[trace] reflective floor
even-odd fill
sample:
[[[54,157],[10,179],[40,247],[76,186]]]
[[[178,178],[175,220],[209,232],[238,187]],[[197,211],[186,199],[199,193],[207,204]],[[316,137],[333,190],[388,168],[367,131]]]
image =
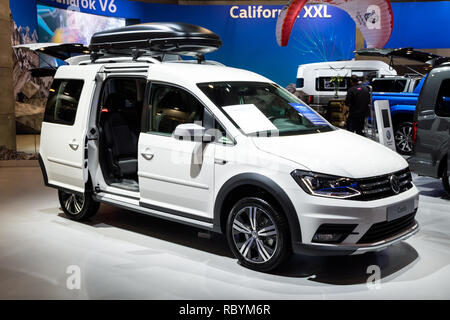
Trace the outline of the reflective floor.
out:
[[[99,213],[88,223],[77,223],[64,218],[60,212],[55,190],[43,187],[40,168],[0,168],[0,299],[7,299],[186,299],[380,299],[450,299],[450,199],[446,198],[438,180],[414,176],[415,183],[422,191],[417,219],[422,227],[419,233],[405,242],[381,252],[357,256],[335,257],[317,257],[295,256],[281,270],[273,274],[258,273],[241,267],[232,256],[222,235],[207,239],[198,235],[199,230],[120,209],[102,205]],[[368,267],[378,265],[381,270],[381,285],[368,284]],[[80,289],[67,289],[74,284],[73,270],[80,272]]]

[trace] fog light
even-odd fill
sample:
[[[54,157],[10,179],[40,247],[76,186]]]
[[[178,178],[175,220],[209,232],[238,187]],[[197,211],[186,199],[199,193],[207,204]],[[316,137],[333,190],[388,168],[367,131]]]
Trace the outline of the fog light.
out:
[[[340,243],[351,234],[357,225],[355,224],[322,224],[317,230],[313,237],[312,242],[319,243]]]
[[[316,233],[313,238],[313,241],[316,242],[337,242],[342,236],[342,234],[338,233],[326,234]]]

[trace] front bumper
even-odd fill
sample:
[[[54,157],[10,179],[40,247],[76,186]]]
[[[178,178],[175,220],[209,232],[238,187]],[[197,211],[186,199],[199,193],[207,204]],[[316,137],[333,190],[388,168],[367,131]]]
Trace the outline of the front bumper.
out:
[[[427,154],[423,156],[415,154],[410,157],[407,160],[409,164],[411,171],[419,175],[423,176],[427,176],[435,178],[440,178],[439,175],[440,160],[432,161],[431,156]]]
[[[368,244],[340,245],[342,244],[322,244],[318,243],[310,244],[299,244],[293,247],[295,253],[318,256],[319,255],[327,256],[346,255],[356,255],[368,252],[381,251],[392,245],[405,240],[417,233],[420,229],[416,220],[414,225],[401,233],[386,239],[374,243]]]
[[[310,196],[306,197],[298,197],[294,204],[298,214],[301,229],[302,239],[302,243],[293,243],[294,252],[303,254],[314,255],[337,255],[360,254],[371,251],[380,251],[391,245],[404,240],[416,233],[419,229],[418,223],[414,220],[412,224],[404,227],[407,229],[401,230],[397,233],[387,235],[386,238],[378,239],[373,242],[360,242],[373,225],[386,222],[387,216],[388,208],[408,202],[414,202],[413,210],[406,213],[404,217],[417,211],[419,195],[417,188],[414,185],[412,188],[397,195],[381,199],[370,201],[356,201],[350,200],[330,199]],[[320,243],[312,241],[314,235],[318,229],[322,224],[351,224],[356,225],[352,233],[347,236],[339,243],[334,244],[328,243]]]

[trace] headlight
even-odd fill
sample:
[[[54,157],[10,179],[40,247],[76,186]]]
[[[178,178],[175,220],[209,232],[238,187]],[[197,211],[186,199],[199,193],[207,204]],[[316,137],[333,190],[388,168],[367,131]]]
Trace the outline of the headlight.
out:
[[[296,181],[304,191],[312,195],[324,197],[344,199],[355,197],[362,193],[358,190],[358,185],[356,181],[349,178],[321,174],[300,170],[294,170],[291,174]]]

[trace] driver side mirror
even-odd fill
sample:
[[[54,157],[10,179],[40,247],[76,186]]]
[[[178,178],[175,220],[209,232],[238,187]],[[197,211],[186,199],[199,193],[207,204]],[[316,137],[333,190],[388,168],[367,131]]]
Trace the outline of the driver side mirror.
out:
[[[197,124],[191,123],[187,123],[185,124],[181,124],[176,127],[173,133],[173,136],[175,139],[182,140],[192,141],[206,143],[214,142],[215,136],[207,133],[205,128]]]

